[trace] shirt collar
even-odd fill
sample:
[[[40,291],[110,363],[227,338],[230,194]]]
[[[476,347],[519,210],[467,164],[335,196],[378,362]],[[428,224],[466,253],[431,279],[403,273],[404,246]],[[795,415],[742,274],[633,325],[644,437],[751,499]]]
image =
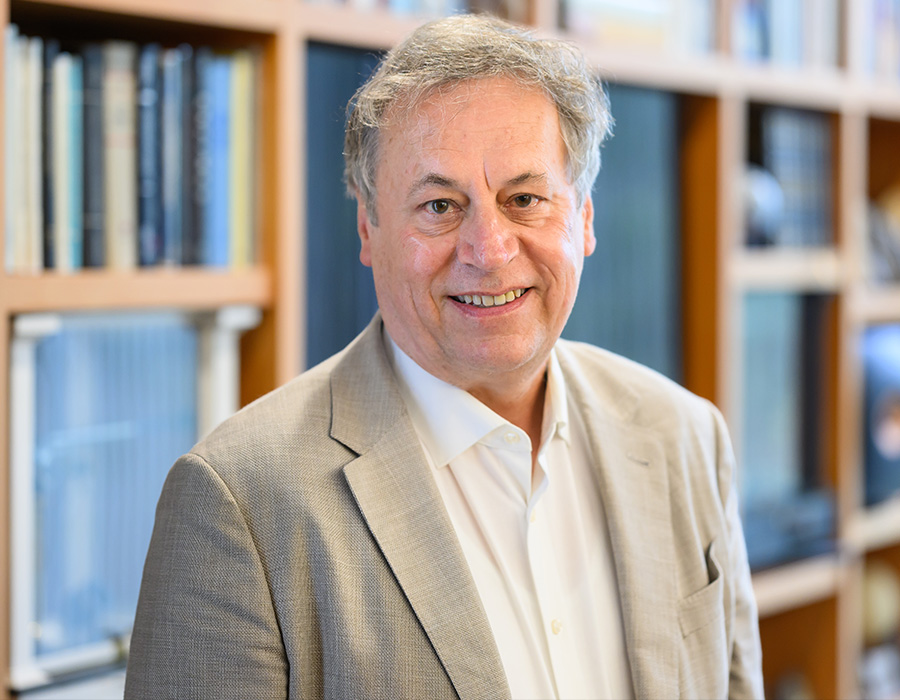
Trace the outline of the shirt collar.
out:
[[[435,467],[444,467],[461,454],[499,429],[513,427],[510,423],[465,391],[433,376],[411,359],[393,340],[385,328],[384,343],[403,398],[414,426]],[[548,390],[545,397],[545,406],[542,430],[542,443],[546,443],[556,435],[569,443],[569,424],[565,382],[554,349],[551,353],[548,365]]]

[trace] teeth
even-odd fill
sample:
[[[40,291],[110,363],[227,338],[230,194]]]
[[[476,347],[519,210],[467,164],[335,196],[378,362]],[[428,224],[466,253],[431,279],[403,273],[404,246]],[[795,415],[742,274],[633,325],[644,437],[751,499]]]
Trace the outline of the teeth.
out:
[[[520,297],[527,290],[519,288],[499,295],[463,295],[455,298],[459,301],[476,306],[481,307],[502,306]]]

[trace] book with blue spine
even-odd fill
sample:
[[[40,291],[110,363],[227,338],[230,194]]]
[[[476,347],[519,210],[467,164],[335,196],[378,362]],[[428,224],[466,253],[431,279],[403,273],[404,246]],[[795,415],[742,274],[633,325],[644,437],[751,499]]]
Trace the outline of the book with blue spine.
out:
[[[161,136],[162,110],[160,65],[160,45],[148,44],[141,47],[138,62],[138,223],[139,263],[143,266],[157,265],[163,260],[162,215],[162,140]]]
[[[209,179],[205,207],[203,243],[203,263],[208,266],[225,267],[229,266],[229,199],[230,177],[230,115],[231,93],[231,59],[227,56],[213,56],[206,67],[209,94],[207,116],[207,136]]]

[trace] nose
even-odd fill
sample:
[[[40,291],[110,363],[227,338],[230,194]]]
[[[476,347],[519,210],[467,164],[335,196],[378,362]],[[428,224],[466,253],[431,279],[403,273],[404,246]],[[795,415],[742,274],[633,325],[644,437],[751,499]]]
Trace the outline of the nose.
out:
[[[457,248],[457,256],[460,262],[488,272],[499,270],[509,263],[518,253],[518,241],[512,224],[494,206],[487,206],[471,212],[461,226]]]

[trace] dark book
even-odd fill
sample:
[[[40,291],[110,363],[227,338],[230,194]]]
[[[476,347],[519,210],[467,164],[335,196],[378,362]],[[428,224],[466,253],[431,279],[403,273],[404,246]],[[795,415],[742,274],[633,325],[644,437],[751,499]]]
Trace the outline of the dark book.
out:
[[[106,261],[104,229],[105,221],[105,181],[103,87],[103,47],[99,44],[89,44],[82,49],[84,89],[83,93],[84,111],[83,126],[84,132],[83,186],[84,208],[83,226],[84,230],[83,253],[83,263],[85,267],[103,267]]]
[[[209,72],[213,58],[212,51],[207,47],[200,47],[194,53],[191,65],[190,133],[185,136],[190,139],[190,178],[187,209],[191,220],[185,227],[184,254],[184,263],[190,265],[204,264],[204,256],[207,207],[210,185],[210,166],[209,119],[210,101]]]
[[[193,69],[194,59],[193,47],[182,43],[177,48],[181,55],[181,101],[180,126],[182,131],[181,144],[181,168],[182,206],[181,210],[182,224],[181,258],[175,261],[179,264],[193,264],[196,245],[196,237],[193,227],[194,211],[193,213],[194,157],[195,144],[194,139],[194,73]]]
[[[55,39],[46,39],[43,43],[42,100],[41,125],[42,153],[41,163],[42,169],[43,211],[43,268],[48,269],[56,268],[55,232],[56,216],[65,216],[64,212],[55,212],[54,159],[55,155],[54,132],[53,66],[60,49],[59,41]]]
[[[678,100],[672,93],[617,85],[608,87],[612,109],[617,121],[614,134],[602,149],[602,166],[592,192],[597,249],[585,262],[578,297],[562,337],[588,342],[621,354],[657,370],[678,381],[682,378],[681,336],[680,218]]]
[[[141,48],[138,63],[138,220],[139,264],[143,266],[159,264],[163,258],[162,221],[162,180],[161,107],[160,48],[158,44],[148,44]]]
[[[184,87],[185,63],[189,56],[189,47],[180,47],[164,50],[162,56],[162,181],[163,189],[162,206],[163,262],[173,265],[180,265],[184,259],[183,246],[185,219],[185,165],[190,162],[185,155],[184,132],[185,92]]]
[[[347,197],[343,177],[344,109],[349,99],[375,68],[378,56],[366,51],[310,42],[307,57],[307,201],[311,204],[307,209],[307,364],[311,366],[340,350],[364,328],[377,308],[371,271],[359,262],[359,241],[356,222],[356,202]],[[324,289],[332,290],[328,304],[320,303]]]

